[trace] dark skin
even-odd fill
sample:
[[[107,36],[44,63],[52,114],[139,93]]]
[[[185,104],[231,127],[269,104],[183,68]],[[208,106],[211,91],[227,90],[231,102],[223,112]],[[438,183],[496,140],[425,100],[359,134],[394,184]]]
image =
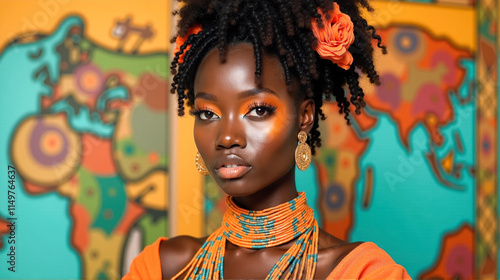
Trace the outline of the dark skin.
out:
[[[194,136],[197,147],[211,175],[225,193],[234,197],[234,201],[241,207],[250,210],[263,210],[291,200],[296,197],[294,152],[297,145],[297,136],[300,131],[310,132],[314,121],[314,102],[302,93],[296,79],[292,79],[292,92],[288,91],[281,64],[275,55],[263,53],[262,83],[260,87],[255,84],[255,61],[252,44],[244,43],[229,46],[226,63],[220,63],[217,49],[210,51],[200,64],[194,82],[195,101],[193,109],[196,116],[194,128]],[[294,240],[276,247],[260,249],[241,248],[227,241],[224,261],[224,277],[228,279],[242,278],[264,279],[278,260],[293,244]],[[163,278],[169,279],[185,267],[203,244],[206,238],[195,238],[187,236],[179,236],[160,243],[160,250]],[[315,277],[319,279],[326,278],[344,257],[361,243],[347,243],[320,229],[317,270]]]

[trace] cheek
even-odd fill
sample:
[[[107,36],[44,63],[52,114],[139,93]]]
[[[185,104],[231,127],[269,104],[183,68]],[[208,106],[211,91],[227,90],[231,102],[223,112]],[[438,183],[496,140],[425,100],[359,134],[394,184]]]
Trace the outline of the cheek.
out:
[[[194,124],[193,132],[195,143],[197,148],[200,153],[205,154],[208,149],[209,145],[211,145],[212,141],[210,138],[211,134],[207,132],[205,127]]]
[[[255,144],[259,146],[264,150],[277,149],[275,150],[289,149],[290,145],[294,146],[296,141],[294,141],[295,136],[293,135],[295,130],[296,115],[288,112],[277,112],[273,117],[266,121],[255,125],[253,129],[254,133],[250,134],[249,136]]]

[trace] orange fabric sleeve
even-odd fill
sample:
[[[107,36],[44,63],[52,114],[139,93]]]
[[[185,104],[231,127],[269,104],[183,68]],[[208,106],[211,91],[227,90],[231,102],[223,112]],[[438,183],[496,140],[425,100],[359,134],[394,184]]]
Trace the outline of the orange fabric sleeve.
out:
[[[375,244],[371,242],[367,242],[360,245],[350,252],[337,266],[328,277],[327,280],[342,279],[411,279],[411,278],[403,267],[395,263],[389,255]]]
[[[146,246],[142,252],[134,259],[127,274],[123,276],[122,280],[129,280],[152,279],[162,279],[161,263],[160,259],[159,248],[161,242],[168,238],[163,237],[159,237],[153,244]]]
[[[373,243],[368,242],[362,244],[357,247],[346,256],[332,272],[328,277],[327,280],[344,279],[412,279],[401,265],[396,264],[386,252]],[[121,280],[159,279],[161,279],[162,275],[159,249],[160,243],[167,238],[161,237],[152,244],[145,247],[143,251],[134,259],[130,267],[130,271]]]

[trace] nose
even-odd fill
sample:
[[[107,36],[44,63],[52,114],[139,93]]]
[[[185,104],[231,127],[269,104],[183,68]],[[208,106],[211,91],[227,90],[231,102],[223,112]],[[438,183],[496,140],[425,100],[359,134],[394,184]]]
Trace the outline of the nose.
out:
[[[238,116],[233,117],[224,119],[219,122],[219,126],[218,128],[219,132],[218,134],[216,143],[217,149],[229,149],[235,147],[246,148],[246,139],[242,123],[238,121]]]

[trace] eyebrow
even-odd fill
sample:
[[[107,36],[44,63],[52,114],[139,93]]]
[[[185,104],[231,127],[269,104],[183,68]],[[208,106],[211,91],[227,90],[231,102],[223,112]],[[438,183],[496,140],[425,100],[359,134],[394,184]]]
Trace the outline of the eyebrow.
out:
[[[241,99],[260,94],[261,93],[269,93],[278,96],[276,92],[268,88],[256,88],[248,90],[238,93],[238,99]],[[216,101],[218,100],[216,96],[215,95],[203,92],[197,92],[194,99],[199,98],[204,99],[212,101]]]

